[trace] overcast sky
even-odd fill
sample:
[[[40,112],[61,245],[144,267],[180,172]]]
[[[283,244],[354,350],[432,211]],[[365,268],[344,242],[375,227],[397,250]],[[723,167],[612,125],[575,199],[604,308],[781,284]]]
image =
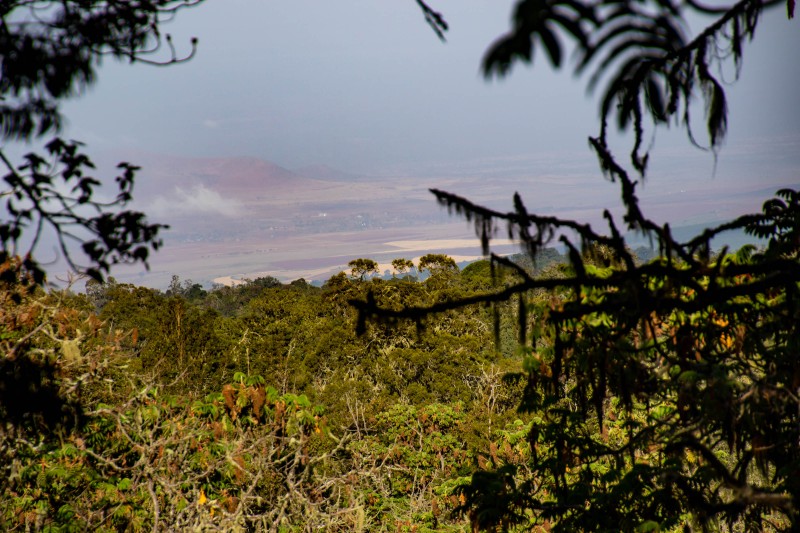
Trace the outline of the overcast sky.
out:
[[[63,106],[69,121],[67,135],[87,142],[91,150],[129,150],[184,155],[257,156],[290,168],[321,163],[352,172],[384,173],[438,165],[556,153],[587,153],[586,136],[596,133],[597,103],[585,93],[585,80],[576,80],[569,71],[553,72],[544,56],[537,56],[533,69],[519,65],[506,80],[486,82],[478,70],[486,46],[508,28],[511,0],[441,0],[430,2],[445,15],[452,28],[442,44],[424,21],[414,0],[294,0],[283,2],[260,0],[210,0],[182,13],[162,30],[172,33],[178,49],[188,50],[190,36],[199,37],[198,55],[188,63],[167,68],[120,64],[108,59],[99,72],[99,82],[82,97]],[[729,90],[731,112],[728,151],[736,152],[754,139],[780,139],[796,152],[800,152],[800,60],[800,27],[779,8],[762,20],[754,42],[746,48],[741,80]],[[684,137],[658,132],[656,147],[685,146]]]

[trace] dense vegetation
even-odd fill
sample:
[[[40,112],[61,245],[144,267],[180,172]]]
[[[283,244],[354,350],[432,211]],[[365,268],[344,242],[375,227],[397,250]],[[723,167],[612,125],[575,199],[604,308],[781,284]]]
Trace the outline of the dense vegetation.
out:
[[[689,130],[695,97],[705,102],[708,147],[716,151],[727,129],[727,102],[717,71],[729,59],[738,67],[763,10],[784,3],[776,0],[742,0],[724,8],[689,1],[518,0],[510,31],[491,47],[483,63],[486,76],[503,75],[541,49],[558,68],[565,38],[576,49],[578,74],[595,64],[590,86],[603,82],[598,135],[589,139],[605,176],[619,185],[624,212],[621,224],[606,211],[607,232],[577,221],[529,213],[519,195],[508,213],[491,210],[444,191],[432,191],[443,206],[473,222],[487,252],[501,225],[527,249],[523,260],[495,257],[459,272],[450,258],[434,253],[415,266],[401,259],[395,265],[402,278],[374,280],[375,262],[361,258],[321,288],[263,278],[240,287],[211,290],[175,279],[167,293],[102,279],[116,262],[146,262],[162,227],[134,211],[118,211],[130,203],[135,166],[123,162],[112,203],[97,201],[91,162],[76,143],[56,139],[15,165],[3,154],[5,211],[0,227],[0,470],[0,527],[9,530],[410,530],[691,530],[797,530],[800,489],[800,191],[782,190],[759,213],[740,217],[683,242],[642,213],[636,193],[647,169],[645,130],[672,121]],[[158,25],[195,0],[56,2],[11,1],[3,10],[0,128],[4,138],[31,139],[59,128],[59,103],[93,79],[102,55],[146,62],[164,44],[167,64],[183,59]],[[94,279],[83,294],[42,290],[45,273],[33,254],[46,228],[52,229],[69,264]],[[710,240],[731,228],[765,239],[766,247],[713,254]],[[628,170],[609,149],[609,120],[634,132]],[[657,258],[641,263],[625,245],[624,231],[646,235],[658,248]],[[549,244],[557,238],[568,252],[562,266],[542,269]],[[431,27],[442,38],[448,24],[425,1],[416,0]],[[690,39],[685,33],[689,14],[707,19],[707,27]],[[70,244],[81,246],[87,265],[73,263]],[[415,269],[428,277],[422,283],[404,274]],[[786,0],[787,16],[793,18],[795,1]]]
[[[719,481],[719,464],[748,479],[755,475],[762,491],[749,493],[746,517],[732,513],[731,525],[783,529],[793,523],[794,470],[774,469],[775,458],[790,466],[795,456],[792,395],[798,375],[792,368],[769,370],[764,365],[781,363],[775,352],[798,339],[795,331],[764,346],[745,330],[764,326],[770,309],[786,309],[782,296],[733,302],[730,308],[675,310],[664,320],[622,336],[620,319],[601,311],[557,334],[548,321],[571,305],[572,291],[562,288],[574,274],[566,258],[551,249],[541,255],[550,261],[519,271],[481,260],[459,271],[445,255],[429,255],[424,263],[431,274],[424,282],[405,274],[388,280],[364,274],[368,259],[353,261],[351,275],[335,275],[320,289],[300,280],[285,285],[269,277],[209,290],[175,277],[167,292],[121,283],[88,281],[85,292],[26,290],[20,282],[1,286],[0,336],[8,365],[23,351],[38,374],[19,376],[50,391],[56,406],[16,415],[25,422],[5,426],[0,461],[6,483],[0,501],[0,525],[5,530],[66,530],[219,529],[381,531],[463,531],[475,527],[527,530],[535,526],[574,529],[672,529],[701,519],[686,502],[701,495],[703,482],[714,485],[721,507],[737,490]],[[554,288],[528,291],[525,305],[474,305],[412,321],[363,323],[364,333],[356,336],[359,314],[348,302],[372,298],[380,307],[398,310],[444,305],[514,287],[531,276],[552,282]],[[557,498],[562,491],[582,501],[614,502],[606,521],[574,511],[557,521]],[[609,368],[606,383],[615,395],[600,399],[588,384],[598,370],[592,354],[616,350],[623,366]],[[564,375],[556,356],[559,341],[584,358],[584,371]],[[605,249],[583,256],[588,268],[613,277]],[[753,263],[754,248],[715,258],[730,267]],[[691,287],[663,288],[681,302],[697,299]],[[657,352],[651,370],[637,365],[630,354]],[[686,418],[708,432],[677,432],[674,422]],[[17,391],[2,389],[4,410],[18,404]],[[753,420],[765,403],[776,413],[773,421]],[[600,298],[603,289],[581,287],[582,301]],[[647,517],[651,490],[664,497]],[[567,392],[584,389],[583,402],[572,404]],[[665,475],[676,483],[672,490],[658,486]],[[658,271],[662,259],[638,264]],[[533,345],[520,338],[532,326]],[[736,451],[749,450],[744,465]],[[736,359],[748,368],[730,367]]]
[[[674,235],[669,225],[652,220],[642,209],[637,194],[648,169],[647,131],[672,122],[684,129],[692,143],[699,144],[691,123],[698,98],[705,104],[706,146],[716,152],[726,134],[728,109],[722,73],[727,62],[740,67],[746,42],[754,36],[762,11],[784,3],[746,0],[723,6],[668,0],[642,1],[522,0],[516,1],[510,30],[490,47],[482,64],[486,76],[505,76],[516,63],[529,63],[545,53],[554,67],[561,67],[562,51],[573,46],[576,74],[593,69],[588,88],[601,85],[599,132],[588,139],[603,175],[618,186],[624,213],[618,218],[605,210],[603,231],[584,222],[530,212],[518,194],[508,212],[490,209],[446,191],[431,190],[441,205],[472,222],[488,255],[492,238],[501,230],[520,241],[532,260],[557,238],[568,251],[569,270],[559,279],[528,275],[520,263],[493,255],[492,262],[516,271],[522,280],[509,286],[453,301],[394,310],[369,297],[355,302],[363,320],[421,319],[476,303],[494,305],[518,302],[519,342],[526,353],[520,409],[535,416],[524,432],[530,455],[520,462],[508,462],[475,474],[463,495],[474,526],[485,529],[545,527],[560,530],[661,530],[698,528],[739,531],[798,530],[800,385],[797,360],[800,316],[800,192],[786,188],[764,203],[763,213],[743,216],[704,231],[684,242]],[[714,237],[735,228],[768,240],[766,250],[743,249],[735,254],[713,254],[710,243]],[[636,262],[622,236],[629,231],[648,237],[661,256],[643,265]],[[628,164],[614,156],[610,144],[610,122],[632,133]],[[547,304],[531,299],[531,294],[544,288],[560,296]],[[697,19],[704,19],[705,28],[687,37],[687,29]],[[795,1],[786,1],[787,18],[794,17]],[[447,28],[427,19],[440,32]]]
[[[1,338],[8,362],[22,352],[41,374],[27,380],[50,388],[59,408],[18,415],[24,422],[7,427],[2,436],[2,477],[8,480],[0,497],[0,529],[102,530],[216,528],[309,530],[319,526],[342,530],[463,530],[468,519],[452,512],[465,501],[459,490],[475,468],[522,456],[520,432],[529,419],[515,413],[520,386],[502,381],[505,373],[522,371],[513,318],[501,322],[500,344],[494,345],[493,314],[483,306],[445,314],[419,328],[412,324],[368,325],[364,335],[355,335],[357,314],[348,301],[371,292],[383,304],[399,308],[461,298],[504,281],[491,276],[488,262],[475,263],[459,272],[448,256],[430,255],[423,265],[432,274],[422,283],[407,275],[387,280],[365,276],[356,263],[351,276],[341,273],[318,289],[301,280],[285,285],[270,277],[205,292],[199,285],[174,279],[167,292],[115,282],[87,282],[85,294],[21,290],[20,282],[2,285]],[[4,390],[3,409],[18,404],[13,391]]]

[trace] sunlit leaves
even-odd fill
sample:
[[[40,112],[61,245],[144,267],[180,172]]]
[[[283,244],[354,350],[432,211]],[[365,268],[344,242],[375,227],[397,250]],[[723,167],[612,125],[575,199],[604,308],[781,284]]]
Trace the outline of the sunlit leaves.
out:
[[[764,257],[745,253],[722,257],[702,269],[679,264],[672,268],[654,268],[634,293],[628,285],[614,283],[615,275],[588,264],[582,275],[590,279],[608,275],[609,286],[583,287],[549,315],[557,330],[555,363],[546,365],[538,353],[527,357],[524,366],[531,379],[522,402],[526,411],[544,414],[532,431],[533,453],[530,469],[536,488],[519,495],[541,520],[558,517],[558,528],[588,530],[610,528],[612,523],[675,526],[674,513],[690,512],[699,517],[718,507],[720,516],[731,523],[761,524],[757,514],[749,511],[767,500],[773,504],[763,508],[778,514],[780,524],[790,520],[788,478],[767,483],[761,476],[766,471],[787,473],[799,463],[789,444],[798,438],[796,425],[780,426],[796,415],[797,401],[786,396],[780,401],[778,391],[793,389],[797,373],[789,339],[796,335],[797,297],[800,292],[800,268],[789,264],[780,281],[765,284],[759,263]],[[557,494],[553,505],[560,509],[574,501],[590,501],[594,511],[553,513],[542,503],[543,494]],[[753,442],[783,450],[779,453],[759,453],[759,471],[753,467]],[[751,501],[736,491],[756,490],[764,498]],[[469,493],[474,507],[488,506],[478,494]],[[616,472],[619,476],[595,478],[587,472]],[[775,216],[782,216],[781,202],[769,203]],[[473,478],[473,490],[483,483],[484,474]],[[654,291],[658,300],[648,300],[641,291]],[[732,485],[739,488],[728,494],[720,488]],[[498,520],[512,520],[512,515],[500,514]],[[641,307],[647,300],[655,304],[654,308]],[[691,275],[691,286],[680,280]],[[649,272],[650,266],[642,265],[641,274]],[[504,512],[516,513],[513,505]]]

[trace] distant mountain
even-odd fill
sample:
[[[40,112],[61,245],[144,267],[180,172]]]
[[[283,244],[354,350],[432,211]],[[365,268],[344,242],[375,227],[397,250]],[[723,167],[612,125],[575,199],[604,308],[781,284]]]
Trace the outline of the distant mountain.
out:
[[[325,181],[348,182],[364,182],[373,181],[373,178],[367,176],[350,173],[322,164],[310,165],[295,169],[296,173],[306,177]]]
[[[192,187],[202,185],[218,191],[239,192],[246,190],[255,190],[266,187],[282,189],[299,186],[306,179],[274,163],[252,157],[196,158],[156,155],[148,155],[136,161],[142,168],[139,181],[148,191],[152,188],[162,189],[166,186],[183,187]]]
[[[310,196],[327,197],[333,188],[345,188],[354,176],[339,172],[334,179],[335,169],[322,172],[322,167],[318,167],[316,172],[302,173],[294,172],[272,162],[254,157],[231,157],[201,158],[142,153],[127,156],[141,168],[137,173],[135,196],[138,204],[146,204],[156,199],[174,196],[177,191],[188,193],[199,188],[213,191],[227,198],[235,198],[244,203],[271,201],[304,201]]]
[[[238,157],[234,158],[201,158],[193,159],[188,167],[192,177],[204,179],[206,185],[220,191],[224,190],[230,192],[263,188],[280,189],[294,188],[303,185],[307,180],[301,176],[272,162],[252,157]]]

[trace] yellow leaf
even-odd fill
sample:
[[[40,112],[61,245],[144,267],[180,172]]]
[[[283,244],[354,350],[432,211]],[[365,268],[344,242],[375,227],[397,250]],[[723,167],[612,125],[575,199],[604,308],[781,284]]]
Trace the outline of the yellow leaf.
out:
[[[199,492],[198,504],[200,505],[204,505],[207,501],[207,498],[203,490],[201,489]]]
[[[733,345],[734,341],[733,337],[726,334],[723,334],[720,338],[721,343],[726,349],[730,349]]]

